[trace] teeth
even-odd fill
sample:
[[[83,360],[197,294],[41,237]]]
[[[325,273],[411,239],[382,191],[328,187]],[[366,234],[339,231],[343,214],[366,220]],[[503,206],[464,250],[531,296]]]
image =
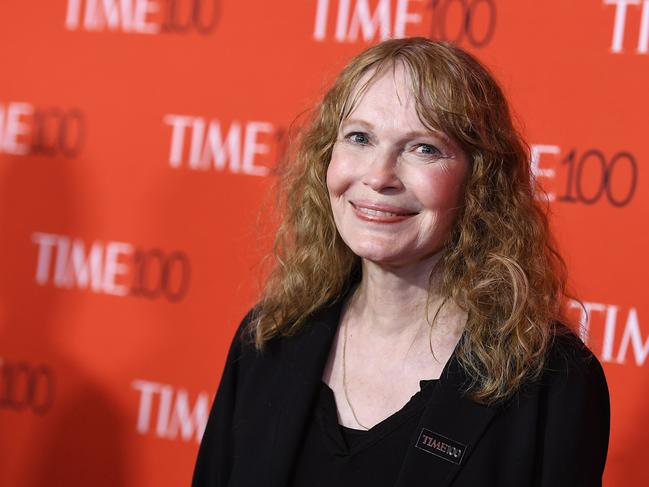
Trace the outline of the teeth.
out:
[[[356,207],[362,213],[374,216],[399,216],[399,214],[395,213],[380,211],[372,209],[360,207]]]

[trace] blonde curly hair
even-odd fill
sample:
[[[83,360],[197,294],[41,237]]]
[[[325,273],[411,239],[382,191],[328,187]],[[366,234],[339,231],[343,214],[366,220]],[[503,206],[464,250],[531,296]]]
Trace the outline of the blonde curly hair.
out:
[[[258,350],[272,337],[294,335],[313,311],[341,297],[350,283],[360,275],[360,259],[343,243],[334,223],[326,183],[326,173],[341,122],[350,114],[362,93],[386,69],[400,62],[409,70],[418,116],[425,126],[443,132],[456,141],[469,157],[471,168],[465,188],[464,202],[445,244],[445,250],[433,273],[439,273],[441,286],[436,291],[468,313],[464,335],[457,348],[457,358],[470,379],[466,390],[475,401],[490,405],[511,397],[525,382],[538,378],[544,367],[546,355],[553,336],[566,330],[557,323],[567,322],[565,306],[567,271],[550,231],[546,212],[535,198],[537,188],[530,167],[530,150],[514,125],[504,93],[490,72],[473,56],[452,44],[421,38],[392,39],[368,48],[348,63],[315,110],[279,169],[278,187],[280,219],[272,255],[273,266],[264,284],[260,300],[254,311],[249,331]],[[361,87],[358,82],[367,74],[371,75]]]

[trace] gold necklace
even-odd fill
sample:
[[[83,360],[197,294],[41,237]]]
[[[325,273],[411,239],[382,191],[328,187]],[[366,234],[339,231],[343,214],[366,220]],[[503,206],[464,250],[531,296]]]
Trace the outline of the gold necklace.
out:
[[[343,387],[346,400],[349,407],[353,415],[355,420],[363,429],[367,430],[371,429],[364,425],[359,421],[354,409],[353,408],[350,401],[347,387],[346,374],[346,356],[347,334],[347,323],[349,319],[345,318],[344,329],[343,352],[342,360],[343,376]]]
[[[343,350],[342,358],[343,380],[343,388],[346,401],[348,405],[357,424],[361,426],[364,430],[369,430],[370,428],[362,424],[359,420],[352,405],[350,400],[347,386],[346,373],[346,351],[348,328],[347,324],[349,319],[345,316],[344,325]],[[436,359],[433,351],[432,344],[432,324],[430,324],[429,329],[429,333],[428,340],[429,346],[432,356]]]

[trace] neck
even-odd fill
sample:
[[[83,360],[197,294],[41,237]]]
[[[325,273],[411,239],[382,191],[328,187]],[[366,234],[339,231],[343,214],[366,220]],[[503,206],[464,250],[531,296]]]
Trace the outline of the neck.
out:
[[[360,328],[371,328],[372,335],[390,338],[416,333],[424,327],[428,327],[437,309],[443,303],[439,291],[439,274],[430,275],[442,255],[440,251],[424,261],[408,266],[395,268],[383,266],[364,260],[362,267],[362,279],[349,305],[349,311]],[[430,316],[426,317],[427,307]]]

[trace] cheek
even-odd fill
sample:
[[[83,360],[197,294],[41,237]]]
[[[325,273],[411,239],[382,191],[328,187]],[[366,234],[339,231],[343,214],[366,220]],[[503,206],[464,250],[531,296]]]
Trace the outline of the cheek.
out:
[[[466,177],[466,172],[464,166],[458,166],[450,169],[446,167],[436,167],[432,170],[422,174],[412,182],[411,187],[422,205],[428,209],[437,210],[443,210],[457,207],[461,203],[463,196],[463,187]]]
[[[345,193],[348,186],[345,176],[345,172],[341,170],[341,164],[339,159],[333,155],[327,169],[326,178],[326,183],[329,197],[330,207],[337,231],[340,233],[341,225],[341,219],[343,218],[344,210],[344,202],[341,198]]]
[[[343,158],[334,150],[326,174],[326,182],[330,197],[336,197],[342,195],[350,184],[351,178],[349,169]]]

